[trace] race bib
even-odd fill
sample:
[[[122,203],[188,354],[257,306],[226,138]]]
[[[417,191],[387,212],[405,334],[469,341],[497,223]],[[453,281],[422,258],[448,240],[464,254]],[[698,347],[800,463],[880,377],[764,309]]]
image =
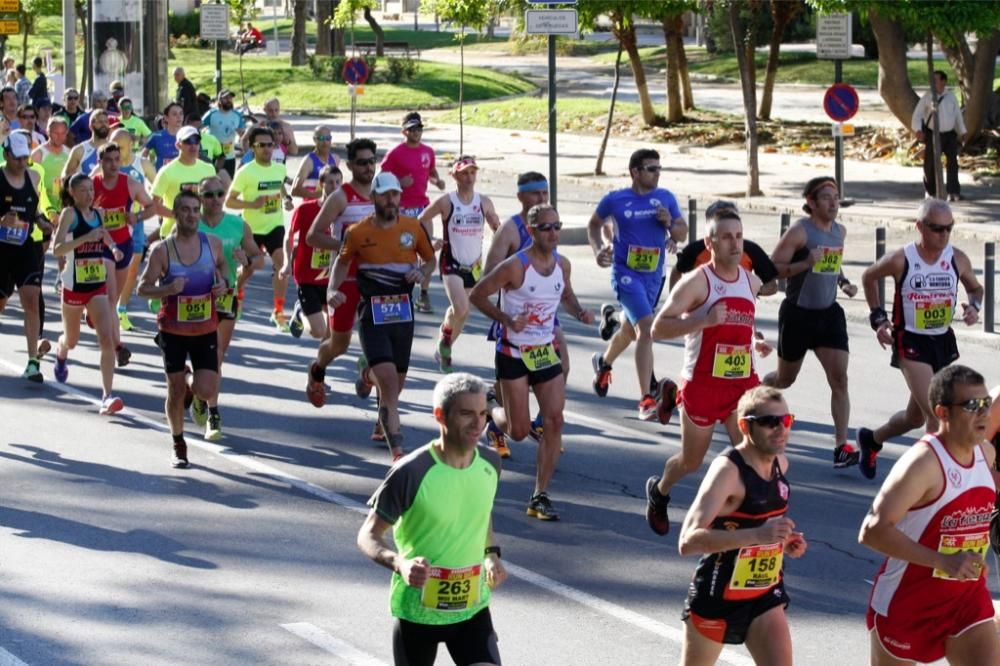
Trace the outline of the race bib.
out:
[[[952,302],[949,298],[948,300],[928,302],[921,302],[915,303],[915,324],[917,329],[922,330],[933,330],[949,327],[952,320],[953,312]]]
[[[370,299],[373,323],[379,325],[402,323],[412,321],[412,313],[409,295],[403,294],[402,295],[374,296]]]
[[[989,532],[960,535],[941,535],[939,541],[938,552],[948,555],[961,552],[968,552],[977,553],[985,558],[989,548]],[[935,569],[931,575],[935,578],[958,581],[943,570]]]
[[[650,272],[656,270],[659,265],[659,260],[662,249],[658,247],[648,247],[629,245],[626,261],[627,267],[640,272]]]
[[[475,607],[479,600],[481,564],[457,569],[450,569],[435,567],[430,569],[429,577],[423,588],[422,595],[422,604],[425,608],[448,612],[462,611]]]
[[[324,249],[314,248],[311,255],[310,266],[313,270],[328,269],[332,264],[332,250]]]
[[[85,285],[105,282],[107,273],[105,263],[103,258],[79,258],[74,261],[75,277],[75,283]]]
[[[523,363],[532,372],[546,369],[562,363],[552,343],[547,344],[534,346],[528,345],[520,345],[519,349]]]
[[[212,293],[193,296],[177,296],[177,305],[178,319],[180,322],[195,323],[208,321],[211,317],[211,313]]]
[[[24,244],[28,237],[29,223],[19,220],[15,224],[9,227],[4,226],[0,227],[0,242],[19,246]]]
[[[278,212],[280,207],[280,196],[274,195],[273,197],[269,197],[264,205],[263,210],[265,214],[272,214]]]
[[[713,365],[713,377],[725,379],[744,379],[749,377],[752,370],[750,345],[736,345],[716,344]]]
[[[732,591],[744,591],[765,590],[779,583],[783,560],[783,545],[779,543],[749,546],[741,548],[734,563],[734,568],[728,589]]]
[[[229,155],[233,154],[234,143],[231,141],[221,143],[224,154],[228,157]]]
[[[231,316],[235,315],[235,289],[227,289],[226,291],[215,299],[216,309],[219,314],[223,314]]]
[[[127,224],[127,218],[124,210],[120,209],[106,211],[104,217],[104,226],[106,230],[113,231],[124,228]]]
[[[822,274],[839,274],[841,269],[843,251],[842,247],[835,248],[822,246],[818,248],[823,251],[823,256],[812,266],[812,272]]]
[[[468,270],[472,275],[474,280],[478,282],[481,277],[482,273],[482,265],[480,260],[477,260]]]

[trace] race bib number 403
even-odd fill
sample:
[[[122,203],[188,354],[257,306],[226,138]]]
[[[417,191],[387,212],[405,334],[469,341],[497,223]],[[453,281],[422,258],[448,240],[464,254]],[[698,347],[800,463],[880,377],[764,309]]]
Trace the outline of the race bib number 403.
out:
[[[717,344],[715,351],[713,363],[713,377],[725,379],[743,379],[749,377],[752,369],[751,358],[751,353],[749,345],[735,345]]]
[[[480,580],[481,564],[457,569],[432,568],[429,573],[429,577],[423,588],[422,597],[422,605],[426,608],[448,612],[463,611],[474,607],[479,601]]]

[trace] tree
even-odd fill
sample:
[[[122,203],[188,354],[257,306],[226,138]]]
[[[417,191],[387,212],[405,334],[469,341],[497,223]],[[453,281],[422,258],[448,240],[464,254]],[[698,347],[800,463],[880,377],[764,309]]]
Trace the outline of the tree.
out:
[[[61,15],[61,0],[21,0],[19,18],[21,26],[22,44],[22,53],[21,62],[26,63],[30,62],[28,54],[28,40],[29,34],[34,34],[36,29],[36,20],[39,15]]]
[[[306,30],[307,16],[307,0],[294,0],[293,9],[293,30],[291,43],[290,64],[293,66],[301,66],[306,64],[307,60]]]
[[[375,37],[376,47],[376,55],[380,57],[384,56],[384,31],[372,14],[372,7],[370,3],[369,5],[364,7],[363,12],[363,16],[371,29]],[[376,7],[378,5],[376,0]]]
[[[787,26],[803,10],[800,0],[789,1],[773,0],[769,3],[773,23],[766,69],[764,88],[759,113],[759,117],[764,120],[770,120],[774,85],[779,61],[781,43]]]
[[[666,47],[667,122],[677,122],[683,119],[683,110],[695,108],[688,72],[683,40],[684,16],[687,12],[700,10],[698,3],[691,0],[669,0],[658,5],[655,12],[651,18],[660,18]]]
[[[320,55],[327,56],[331,55],[331,29],[330,20],[333,8],[330,0],[317,0],[316,12],[317,36],[317,40],[315,50],[315,55]]]
[[[747,159],[747,196],[758,196],[762,194],[759,185],[758,140],[756,120],[756,95],[755,84],[748,61],[746,44],[752,35],[744,26],[741,18],[738,0],[728,0],[728,10],[730,26],[735,46],[735,51],[739,67],[744,106]]]
[[[613,121],[614,110],[620,82],[620,67],[623,49],[621,42],[619,44],[616,57],[614,73],[614,79],[607,120],[597,158],[594,170],[594,174],[599,176],[604,174],[603,165],[603,161]]]

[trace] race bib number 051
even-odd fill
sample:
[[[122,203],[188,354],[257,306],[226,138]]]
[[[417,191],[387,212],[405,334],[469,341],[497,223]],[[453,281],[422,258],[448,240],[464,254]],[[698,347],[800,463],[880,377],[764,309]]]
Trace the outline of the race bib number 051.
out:
[[[177,296],[177,304],[178,320],[182,322],[193,323],[208,321],[211,317],[211,312],[212,294],[208,294],[193,296]]]

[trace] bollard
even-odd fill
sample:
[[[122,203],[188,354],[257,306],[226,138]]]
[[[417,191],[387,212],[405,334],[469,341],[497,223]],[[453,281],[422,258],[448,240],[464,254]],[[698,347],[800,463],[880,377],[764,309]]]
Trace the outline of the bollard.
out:
[[[791,213],[781,213],[779,225],[779,239],[784,236],[790,226],[791,220]],[[778,290],[783,293],[786,291],[786,280],[782,278],[778,282]]]
[[[875,231],[875,261],[877,261],[885,254],[886,248],[886,231],[885,227],[877,227]],[[878,283],[878,289],[879,303],[885,308],[885,279],[880,279]]]
[[[688,218],[688,243],[697,238],[697,201],[693,198],[689,198],[688,205],[689,209]]]
[[[995,242],[986,242],[984,251],[985,259],[984,273],[983,277],[984,283],[984,296],[982,312],[984,331],[988,333],[994,333],[994,321],[995,317],[994,308],[995,295],[994,290],[995,258],[995,254],[996,246]]]

